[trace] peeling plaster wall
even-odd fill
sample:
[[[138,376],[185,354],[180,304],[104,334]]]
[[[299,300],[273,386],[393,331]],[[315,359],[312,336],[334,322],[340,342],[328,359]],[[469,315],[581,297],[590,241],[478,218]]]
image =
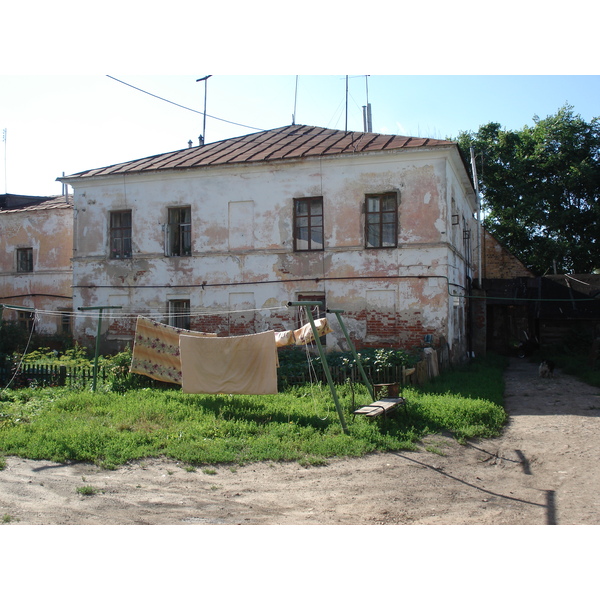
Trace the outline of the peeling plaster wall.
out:
[[[70,207],[60,208],[0,211],[0,238],[2,242],[2,248],[0,252],[0,303],[33,308],[38,310],[55,312],[60,311],[70,312],[72,308],[71,294],[72,272],[71,260],[73,237],[73,211]],[[61,331],[61,316],[41,315],[36,324],[36,331],[45,334],[53,334]],[[17,272],[17,250],[21,248],[32,248],[33,260],[33,272]],[[18,312],[6,309],[1,316],[6,320],[17,320]]]
[[[382,153],[218,167],[72,181],[75,192],[74,306],[105,306],[117,294],[126,314],[153,314],[164,321],[169,299],[189,300],[193,312],[192,327],[227,335],[296,327],[296,311],[283,306],[299,294],[324,293],[328,307],[344,310],[344,320],[357,346],[412,347],[422,345],[426,333],[448,341],[459,355],[465,351],[464,318],[455,306],[454,292],[466,289],[465,259],[451,224],[451,199],[472,222],[473,200],[457,154],[441,149]],[[364,195],[392,191],[399,193],[398,248],[366,249],[364,238]],[[325,251],[293,252],[293,198],[323,196]],[[164,244],[168,207],[192,206],[192,257],[166,257]],[[133,258],[117,260],[108,258],[109,211],[132,209]],[[120,345],[133,334],[134,318],[107,319],[103,341]],[[95,335],[94,318],[77,320],[81,342]],[[345,348],[345,341],[333,318],[334,333],[328,336],[328,348]]]

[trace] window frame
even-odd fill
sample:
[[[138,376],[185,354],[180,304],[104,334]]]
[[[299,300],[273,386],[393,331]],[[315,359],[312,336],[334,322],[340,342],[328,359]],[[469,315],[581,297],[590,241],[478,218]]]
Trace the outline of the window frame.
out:
[[[117,260],[122,260],[131,258],[133,253],[132,248],[133,218],[131,209],[126,209],[122,210],[109,211],[109,258]],[[122,225],[121,220],[124,215],[129,215],[129,225]],[[113,223],[118,214],[120,223],[118,224]],[[119,241],[121,251],[118,251],[115,242]],[[127,240],[129,247],[129,252],[127,252]]]
[[[191,326],[191,305],[189,299],[179,298],[181,299],[168,299],[168,323],[169,325],[178,329],[190,330]]]
[[[69,311],[64,309],[60,309],[60,320],[59,327],[60,333],[68,335],[72,334],[72,324],[71,315]]]
[[[35,312],[19,310],[17,313],[17,324],[24,329],[29,333],[33,330],[35,318]]]
[[[16,271],[19,273],[30,273],[34,271],[33,264],[33,247],[28,247],[24,248],[16,248]]]
[[[398,220],[398,209],[399,205],[398,196],[398,192],[392,191],[379,193],[365,194],[364,211],[365,216],[364,229],[365,238],[364,243],[366,249],[374,249],[397,248],[398,244],[399,225]],[[386,243],[385,225],[393,225],[393,243]],[[385,210],[383,204],[383,200],[392,198],[394,201],[394,210]],[[380,202],[379,209],[375,211],[369,210],[369,201],[378,198]],[[369,240],[373,237],[370,227],[377,227],[376,238],[377,244],[371,244]],[[379,215],[378,222],[370,222],[369,215]],[[391,219],[385,217],[391,215]]]
[[[185,206],[169,207],[167,210],[167,219],[165,241],[165,252],[166,256],[188,257],[192,255],[191,216],[191,206]],[[189,219],[184,221],[180,220],[183,213],[185,219]],[[173,217],[178,214],[177,220]]]
[[[324,207],[323,196],[311,196],[313,197],[294,198],[293,213],[293,246],[294,252],[308,252],[323,251],[325,246],[324,241]],[[312,231],[320,231],[321,237],[320,248],[313,247]],[[308,202],[308,210],[306,214],[299,214],[299,207],[303,202]],[[299,230],[307,230],[307,239],[302,239],[299,234]],[[312,207],[319,202],[320,205],[320,213],[313,212]],[[300,226],[299,223],[300,219],[307,219],[306,225]],[[320,225],[312,225],[313,219],[320,219]],[[299,248],[299,241],[306,243],[307,248]]]

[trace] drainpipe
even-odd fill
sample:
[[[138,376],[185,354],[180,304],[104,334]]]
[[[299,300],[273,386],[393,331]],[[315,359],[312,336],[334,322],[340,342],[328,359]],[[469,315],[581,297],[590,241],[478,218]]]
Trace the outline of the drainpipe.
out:
[[[478,253],[478,281],[480,290],[482,286],[482,258],[481,235],[481,213],[479,189],[476,166],[474,148],[470,148],[472,170],[473,172],[473,181],[476,195],[477,207],[477,231]]]

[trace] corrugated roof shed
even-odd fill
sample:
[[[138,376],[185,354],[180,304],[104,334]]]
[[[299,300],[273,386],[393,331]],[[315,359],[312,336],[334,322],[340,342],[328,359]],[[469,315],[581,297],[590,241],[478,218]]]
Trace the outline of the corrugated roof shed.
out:
[[[204,146],[185,149],[78,173],[59,179],[59,181],[105,175],[135,173],[174,169],[185,169],[218,165],[246,163],[369,152],[373,151],[456,146],[453,141],[359,132],[348,132],[304,125],[291,125],[283,127],[216,142]]]

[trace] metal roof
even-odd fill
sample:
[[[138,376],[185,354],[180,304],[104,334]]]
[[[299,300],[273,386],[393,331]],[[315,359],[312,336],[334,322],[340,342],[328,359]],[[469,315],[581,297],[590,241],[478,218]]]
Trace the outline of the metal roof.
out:
[[[391,150],[457,146],[453,141],[359,132],[348,132],[304,125],[290,125],[204,145],[166,153],[100,168],[92,169],[57,179],[63,181],[97,176],[158,171],[162,170],[183,169],[221,165],[259,162],[360,153]]]
[[[59,196],[28,196],[12,194],[4,194],[0,196],[0,212],[2,213],[58,209],[73,208],[73,197],[61,195]]]

